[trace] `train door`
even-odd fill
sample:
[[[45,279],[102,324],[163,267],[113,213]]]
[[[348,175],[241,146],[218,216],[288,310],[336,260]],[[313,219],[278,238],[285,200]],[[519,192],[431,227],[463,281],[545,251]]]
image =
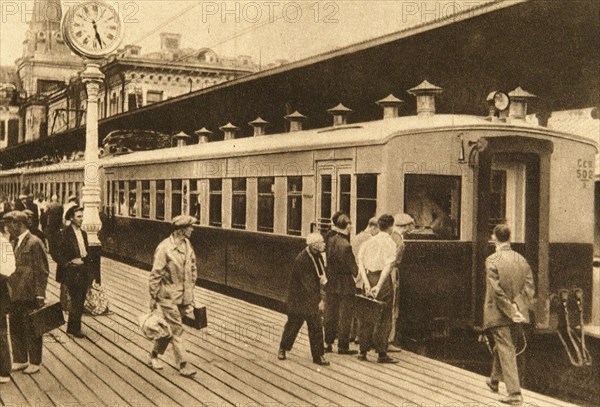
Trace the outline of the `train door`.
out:
[[[331,226],[331,216],[337,211],[342,211],[348,214],[354,220],[355,208],[351,206],[353,193],[352,180],[352,162],[349,160],[337,160],[335,161],[325,161],[317,163],[316,179],[317,191],[316,207],[317,221],[317,227],[319,231],[324,232],[328,230]]]
[[[513,249],[524,256],[532,268],[538,293],[543,298],[547,297],[548,283],[548,242],[549,168],[552,145],[548,142],[527,140],[519,137],[488,138],[488,147],[480,151],[475,170],[474,195],[475,201],[473,271],[473,311],[476,325],[481,325],[483,316],[483,304],[486,286],[485,259],[495,250],[490,238],[494,227],[498,224],[505,223],[509,225],[512,233],[511,237]]]

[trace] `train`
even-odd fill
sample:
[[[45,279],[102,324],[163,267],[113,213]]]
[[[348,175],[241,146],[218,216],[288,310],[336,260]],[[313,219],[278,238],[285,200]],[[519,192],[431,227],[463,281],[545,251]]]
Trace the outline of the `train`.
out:
[[[592,319],[594,235],[594,164],[598,146],[592,140],[525,122],[526,101],[521,90],[489,96],[490,114],[486,116],[435,113],[435,96],[439,88],[425,85],[411,89],[417,100],[416,115],[399,116],[399,100],[392,96],[378,101],[384,110],[383,119],[359,123],[347,123],[349,109],[339,106],[331,110],[333,122],[329,128],[302,129],[303,116],[297,112],[287,116],[291,131],[278,134],[265,134],[260,120],[251,123],[258,130],[253,137],[236,138],[234,125],[223,126],[224,139],[161,149],[103,156],[100,160],[103,226],[100,235],[103,253],[150,266],[156,245],[170,233],[169,220],[183,212],[199,219],[191,239],[196,251],[201,280],[280,302],[285,300],[290,262],[304,246],[304,236],[313,231],[327,231],[334,211],[349,213],[356,234],[365,228],[372,215],[406,213],[414,217],[417,229],[409,234],[400,273],[400,327],[405,338],[435,336],[462,329],[475,330],[481,326],[485,279],[484,260],[494,249],[489,237],[495,224],[507,223],[513,231],[513,247],[525,257],[534,271],[537,299],[533,312],[536,330],[543,331],[552,328],[551,298],[559,289],[581,288],[585,297],[583,313],[586,323]],[[0,173],[0,193],[14,196],[26,187],[49,196],[55,193],[63,200],[83,186],[83,162],[6,170]]]

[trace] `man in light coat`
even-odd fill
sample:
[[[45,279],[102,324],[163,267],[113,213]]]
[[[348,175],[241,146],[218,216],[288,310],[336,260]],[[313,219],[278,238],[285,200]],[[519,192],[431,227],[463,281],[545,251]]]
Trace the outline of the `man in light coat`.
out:
[[[171,326],[172,336],[156,340],[154,348],[150,354],[149,365],[155,369],[161,369],[162,365],[158,359],[158,355],[162,355],[172,341],[177,366],[181,375],[185,377],[190,377],[196,374],[195,370],[187,364],[183,339],[184,330],[182,323],[183,316],[193,314],[194,304],[194,290],[197,277],[196,255],[189,239],[193,231],[193,225],[197,222],[196,218],[185,215],[180,215],[172,219],[172,234],[160,243],[155,251],[152,270],[149,278],[150,306],[151,310],[160,309],[164,318]]]
[[[534,292],[534,286],[531,268],[523,256],[511,249],[510,242],[511,231],[507,225],[498,225],[494,228],[492,239],[496,246],[496,252],[486,259],[486,272],[487,280],[483,314],[484,329],[493,335],[494,342],[492,372],[486,383],[493,392],[498,392],[498,383],[502,380],[505,384],[509,396],[499,400],[505,404],[518,405],[523,403],[517,367],[516,352],[511,333],[511,329],[516,324],[529,322],[528,308],[533,301]]]

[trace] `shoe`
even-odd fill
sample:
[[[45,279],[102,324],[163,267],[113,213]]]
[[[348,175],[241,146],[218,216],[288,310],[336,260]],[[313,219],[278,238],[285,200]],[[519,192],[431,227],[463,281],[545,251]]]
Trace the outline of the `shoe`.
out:
[[[494,393],[498,393],[499,391],[499,383],[496,381],[491,380],[493,379],[487,379],[486,382],[486,384],[490,390]]]
[[[40,370],[40,365],[37,365],[31,364],[25,369],[24,369],[23,373],[31,375],[32,374],[38,373]]]
[[[164,366],[162,362],[157,358],[150,358],[147,364],[155,370],[160,370],[164,368]]]
[[[330,362],[326,360],[323,356],[320,357],[316,359],[313,359],[313,363],[314,363],[321,366],[329,366],[330,364]]]
[[[180,375],[186,377],[191,377],[195,375],[197,373],[196,370],[187,365],[179,369],[179,371]]]
[[[521,405],[523,402],[523,398],[521,394],[520,393],[517,393],[509,395],[507,397],[500,399],[500,402],[505,404],[514,405]]]
[[[7,383],[11,381],[11,378],[8,376],[0,376],[0,384]]]
[[[345,349],[339,348],[338,350],[338,354],[343,355],[354,355],[358,354],[358,351],[356,350]]]
[[[324,351],[325,353],[329,353],[333,352],[332,345],[333,344],[329,344],[325,346]]]
[[[87,337],[83,332],[79,331],[80,332],[70,333],[68,334],[76,338],[83,339],[87,338]]]
[[[12,370],[13,372],[17,371],[24,370],[28,367],[28,363],[13,363],[12,366]]]
[[[360,353],[358,357],[356,358],[360,361],[365,361],[369,360],[367,358],[367,354],[366,352],[364,353]]]
[[[382,356],[378,357],[377,362],[377,363],[394,364],[398,363],[398,360],[394,359],[389,356],[385,355],[387,356]]]
[[[402,352],[402,349],[394,344],[390,343],[388,346],[387,351],[390,352],[398,352],[396,353]]]
[[[286,358],[286,354],[285,350],[281,349],[280,349],[278,353],[278,359],[281,360],[285,360]]]

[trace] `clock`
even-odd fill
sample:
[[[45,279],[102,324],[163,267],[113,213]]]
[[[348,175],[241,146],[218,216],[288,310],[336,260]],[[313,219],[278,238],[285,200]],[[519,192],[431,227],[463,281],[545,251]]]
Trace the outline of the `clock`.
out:
[[[120,45],[123,39],[123,22],[117,10],[110,5],[100,0],[88,0],[81,3],[77,3],[69,8],[65,14],[62,21],[62,28],[63,38],[73,52],[83,57],[93,59],[101,59],[116,51]]]

